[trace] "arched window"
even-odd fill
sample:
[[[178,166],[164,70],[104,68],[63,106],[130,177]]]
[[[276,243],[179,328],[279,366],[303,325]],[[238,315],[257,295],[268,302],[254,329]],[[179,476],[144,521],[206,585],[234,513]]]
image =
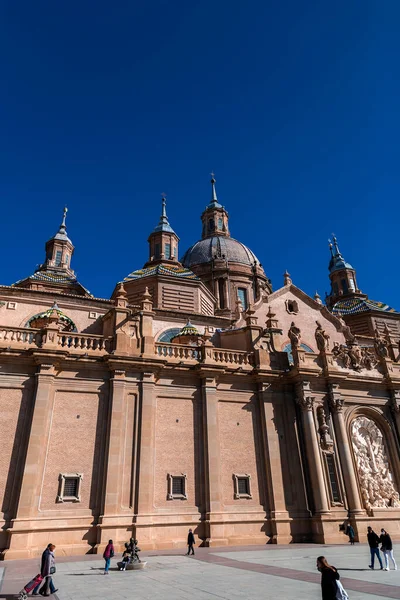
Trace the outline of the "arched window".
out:
[[[283,347],[282,351],[288,353],[289,364],[292,365],[294,364],[292,352],[292,347],[290,342]],[[299,347],[307,352],[315,353],[313,349],[307,345],[303,343],[301,343]]]
[[[172,338],[178,335],[181,330],[181,328],[177,327],[179,328],[171,328],[164,331],[160,334],[157,340],[159,342],[161,342],[170,343]]]

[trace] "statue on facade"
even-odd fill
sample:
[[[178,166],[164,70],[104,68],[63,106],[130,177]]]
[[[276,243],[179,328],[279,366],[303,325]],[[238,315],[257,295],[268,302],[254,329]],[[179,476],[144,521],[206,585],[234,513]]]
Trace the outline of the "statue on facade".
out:
[[[374,354],[370,352],[369,348],[365,347],[361,349],[362,359],[361,361],[363,365],[367,370],[371,370],[374,369],[377,364],[377,362],[376,358]]]
[[[362,353],[361,349],[359,345],[355,343],[354,343],[349,347],[348,348],[348,354],[350,359],[351,365],[353,369],[359,371],[362,367]]]
[[[321,352],[325,352],[330,349],[329,348],[329,341],[330,337],[328,333],[322,328],[321,324],[317,321],[316,320],[317,327],[315,331],[315,337],[318,349]]]
[[[360,416],[353,420],[351,429],[353,450],[355,456],[364,506],[369,513],[375,508],[400,508],[400,500],[398,491],[394,482],[389,460],[382,433],[374,421],[365,416]]]
[[[317,416],[319,427],[318,432],[320,436],[320,444],[322,449],[326,451],[333,451],[333,441],[330,434],[330,429],[327,423],[326,413],[322,405],[317,408]]]
[[[292,350],[298,348],[300,344],[301,338],[301,332],[299,328],[295,326],[295,322],[292,322],[290,328],[288,332],[288,336],[290,340],[292,348]]]
[[[375,332],[374,345],[377,355],[383,358],[389,358],[388,345],[388,344],[387,340],[382,337],[377,328],[376,327]]]
[[[340,313],[338,313],[337,316],[341,324],[342,328],[342,332],[345,338],[346,342],[346,343],[351,344],[349,343],[354,343],[356,339],[354,335],[352,333],[350,328],[346,323]]]

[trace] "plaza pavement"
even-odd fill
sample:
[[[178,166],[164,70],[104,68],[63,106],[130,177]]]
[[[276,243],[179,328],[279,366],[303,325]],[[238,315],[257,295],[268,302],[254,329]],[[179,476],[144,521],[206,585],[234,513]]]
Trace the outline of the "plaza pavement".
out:
[[[369,570],[369,548],[365,545],[333,545],[302,544],[286,546],[258,546],[219,548],[196,548],[196,556],[186,557],[183,550],[172,550],[145,552],[141,554],[142,560],[147,560],[147,567],[141,571],[120,572],[115,569],[119,555],[113,559],[109,577],[103,575],[104,561],[98,555],[89,555],[82,557],[57,557],[57,571],[54,582],[59,591],[52,597],[56,600],[121,600],[125,599],[150,600],[178,600],[191,598],[195,600],[260,600],[264,599],[295,600],[321,600],[320,576],[315,567],[316,557],[322,554],[340,570],[342,582],[348,593],[350,600],[400,598],[400,571]],[[14,599],[25,583],[37,573],[39,560],[5,561],[1,564],[0,600]]]

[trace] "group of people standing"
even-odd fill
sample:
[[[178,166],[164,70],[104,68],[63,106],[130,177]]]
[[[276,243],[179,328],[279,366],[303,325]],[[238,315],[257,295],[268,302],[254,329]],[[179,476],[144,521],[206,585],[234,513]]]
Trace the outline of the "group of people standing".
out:
[[[381,570],[389,571],[389,557],[395,570],[397,570],[397,566],[393,552],[393,546],[391,538],[385,529],[381,528],[381,535],[379,536],[373,531],[371,527],[367,527],[367,538],[370,549],[371,559],[370,569],[374,569],[375,557],[378,559]],[[383,565],[380,554],[380,550],[383,552],[385,560],[385,568]],[[379,544],[381,544],[381,547],[379,551]]]

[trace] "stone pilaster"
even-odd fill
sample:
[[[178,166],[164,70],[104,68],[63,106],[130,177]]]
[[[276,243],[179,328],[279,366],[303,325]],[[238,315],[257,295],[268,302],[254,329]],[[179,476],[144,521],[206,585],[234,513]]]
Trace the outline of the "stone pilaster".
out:
[[[155,433],[156,411],[157,400],[156,395],[156,383],[155,374],[151,372],[144,372],[140,384],[140,402],[141,406],[140,429],[140,454],[138,489],[138,499],[136,523],[137,532],[135,536],[139,537],[141,547],[148,549],[155,547],[156,542],[153,538],[152,530],[154,510],[154,478],[155,456]]]
[[[302,423],[306,450],[308,467],[312,489],[315,513],[317,515],[321,515],[329,513],[329,508],[324,477],[313,412],[314,402],[315,398],[311,395],[310,382],[303,382],[297,385],[296,396],[296,400],[301,410]]]
[[[125,371],[121,370],[114,370],[110,383],[110,410],[109,433],[106,484],[104,506],[104,513],[102,517],[100,526],[101,532],[100,546],[97,552],[101,553],[110,538],[117,544],[123,541],[118,539],[121,526],[121,519],[118,517],[121,513],[122,503],[122,481],[124,457],[124,429],[126,421],[126,390]],[[126,524],[131,526],[131,522]]]
[[[359,515],[364,514],[361,504],[356,475],[350,447],[343,416],[343,410],[344,400],[340,392],[339,384],[329,383],[329,404],[333,417],[333,421],[335,432],[336,441],[344,482],[350,515]]]
[[[10,531],[10,545],[7,551],[7,558],[26,558],[29,545],[29,532],[31,528],[31,522],[39,515],[41,492],[45,470],[46,454],[50,436],[51,422],[55,393],[55,380],[56,372],[54,364],[49,362],[41,362],[36,375],[36,388],[32,421],[29,441],[22,481],[17,514]]]
[[[221,480],[220,448],[219,441],[218,407],[217,386],[217,381],[215,373],[202,371],[201,375],[202,379],[202,403],[203,419],[205,492],[204,496],[206,533],[207,537],[205,544],[209,546],[214,546],[223,545],[227,543],[224,537],[224,527],[222,522],[222,503]]]
[[[277,408],[273,401],[269,383],[260,381],[258,385],[258,396],[260,405],[263,454],[264,461],[262,466],[264,473],[263,479],[266,483],[266,487],[268,508],[268,517],[272,526],[273,541],[280,543],[289,543],[291,540],[289,517],[286,505],[284,492],[283,469],[279,438],[279,426],[277,422],[278,418],[276,412]]]

